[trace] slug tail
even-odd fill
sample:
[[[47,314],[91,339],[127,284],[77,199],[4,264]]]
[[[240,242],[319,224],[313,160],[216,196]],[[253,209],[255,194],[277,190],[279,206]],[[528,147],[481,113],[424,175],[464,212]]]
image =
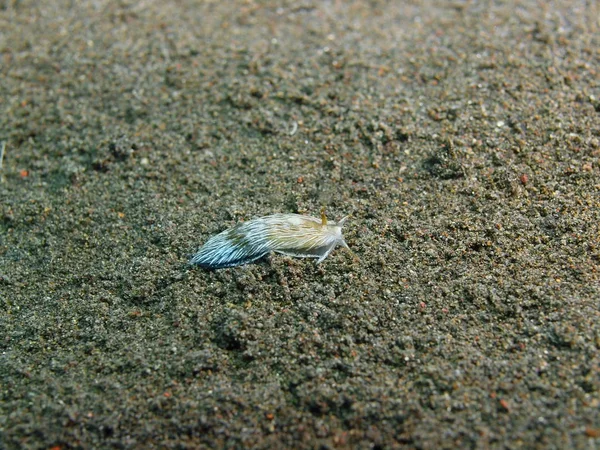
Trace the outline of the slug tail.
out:
[[[228,230],[213,237],[191,258],[190,264],[197,265],[209,269],[216,269],[239,266],[253,262],[267,255],[271,250],[262,239],[253,244],[245,240],[240,238],[237,232],[241,227],[236,229]]]

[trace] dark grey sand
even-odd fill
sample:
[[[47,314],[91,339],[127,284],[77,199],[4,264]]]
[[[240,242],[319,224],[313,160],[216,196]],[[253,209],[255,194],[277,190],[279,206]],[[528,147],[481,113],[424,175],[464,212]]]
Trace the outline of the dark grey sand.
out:
[[[7,142],[0,177],[0,240],[0,447],[5,449],[174,448],[525,448],[600,448],[600,8],[596,0],[551,2],[339,1],[258,2],[130,1],[48,2],[5,0],[0,10],[0,140]],[[212,235],[239,221],[278,212],[298,212],[317,216],[324,204],[332,221],[351,213],[344,235],[357,257],[340,248],[321,264],[276,254],[257,264],[212,272],[185,266],[190,255]]]

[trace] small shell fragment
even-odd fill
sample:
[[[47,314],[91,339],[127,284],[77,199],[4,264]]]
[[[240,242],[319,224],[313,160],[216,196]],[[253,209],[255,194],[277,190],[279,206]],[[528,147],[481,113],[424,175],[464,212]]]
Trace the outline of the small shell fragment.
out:
[[[348,216],[335,223],[329,225],[323,209],[320,219],[308,216],[295,214],[276,214],[263,217],[241,223],[210,238],[191,259],[189,263],[210,269],[216,269],[237,266],[250,263],[263,257],[271,252],[275,252],[295,257],[306,257],[317,258],[317,264],[321,262],[339,245],[349,248],[342,235],[342,227]]]

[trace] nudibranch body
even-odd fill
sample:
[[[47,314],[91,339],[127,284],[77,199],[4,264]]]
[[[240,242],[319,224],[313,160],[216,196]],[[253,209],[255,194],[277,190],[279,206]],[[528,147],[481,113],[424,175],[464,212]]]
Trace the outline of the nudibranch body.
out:
[[[342,234],[342,227],[348,216],[335,223],[329,224],[323,210],[320,219],[308,216],[296,214],[275,214],[255,219],[241,223],[210,238],[191,259],[190,263],[206,268],[215,269],[237,266],[250,263],[265,256],[271,252],[275,252],[295,257],[306,257],[317,258],[317,264],[321,262],[339,245],[348,248]]]

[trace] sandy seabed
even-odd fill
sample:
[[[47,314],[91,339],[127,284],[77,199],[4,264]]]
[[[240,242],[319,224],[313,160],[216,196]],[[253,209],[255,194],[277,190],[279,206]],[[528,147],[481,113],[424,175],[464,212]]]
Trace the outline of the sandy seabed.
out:
[[[600,10],[597,1],[512,2],[378,1],[221,2],[183,1],[6,1],[0,7],[0,140],[6,143],[0,174],[0,447],[8,449],[174,448],[425,449],[594,449],[600,447]],[[188,259],[208,237],[243,220],[279,212],[317,215],[324,205],[332,221],[351,214],[344,231],[354,255],[340,248],[318,266],[311,260],[275,255],[251,265],[215,271],[187,266]]]

